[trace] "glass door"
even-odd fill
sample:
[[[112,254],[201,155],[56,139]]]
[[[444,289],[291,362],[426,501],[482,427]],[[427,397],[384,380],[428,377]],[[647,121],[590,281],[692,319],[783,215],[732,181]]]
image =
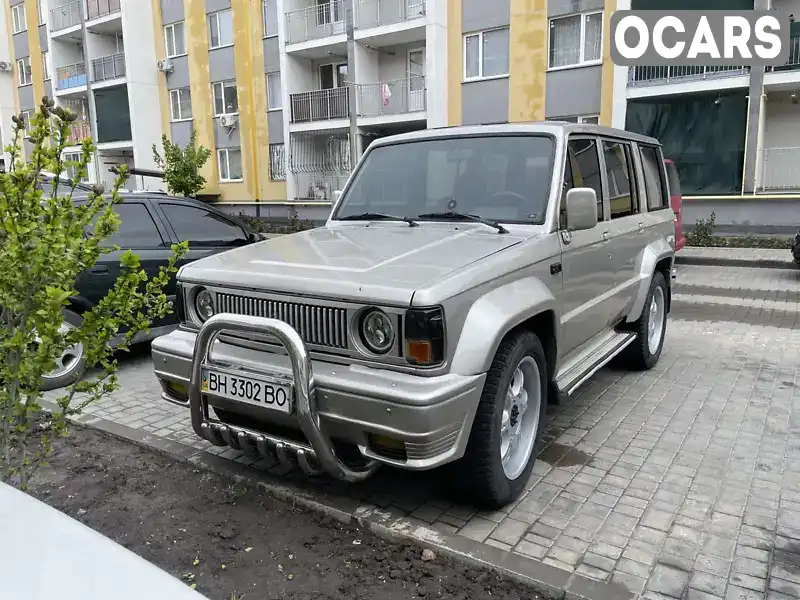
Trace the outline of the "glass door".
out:
[[[425,110],[425,71],[426,67],[425,54],[425,48],[410,50],[408,54],[408,108],[409,112],[416,112]]]

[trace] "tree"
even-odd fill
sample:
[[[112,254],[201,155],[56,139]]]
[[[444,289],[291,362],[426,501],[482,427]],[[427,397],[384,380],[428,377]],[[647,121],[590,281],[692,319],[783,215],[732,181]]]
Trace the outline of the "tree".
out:
[[[192,129],[190,140],[184,149],[171,142],[166,135],[162,135],[163,157],[158,151],[154,143],[153,150],[154,161],[164,172],[164,179],[171,194],[193,197],[205,187],[206,180],[200,172],[211,155],[211,151],[196,142],[196,131]]]
[[[6,147],[11,159],[6,173],[0,175],[0,480],[15,483],[25,490],[30,477],[52,451],[51,436],[67,434],[67,419],[117,387],[115,351],[126,351],[135,335],[172,310],[163,289],[176,269],[176,260],[186,252],[186,244],[175,245],[168,265],[149,281],[136,255],[128,251],[121,256],[122,274],[108,294],[94,307],[80,314],[80,323],[69,329],[62,329],[64,311],[75,294],[76,277],[94,265],[100,255],[119,249],[102,243],[119,228],[119,219],[113,208],[121,200],[118,191],[128,175],[124,167],[108,198],[97,186],[83,199],[72,198],[79,180],[87,174],[87,165],[95,149],[90,139],[83,141],[79,161],[63,161],[63,150],[68,144],[69,126],[77,117],[45,97],[32,120],[32,149],[27,160],[22,159],[20,143],[26,127],[21,116],[13,118],[13,142]],[[57,409],[48,415],[43,412],[40,401],[42,376],[53,371],[58,357],[75,344],[83,344],[85,359],[82,376],[91,370],[98,375],[78,379],[57,401]],[[113,350],[109,342],[120,333],[123,339]],[[74,180],[61,174],[74,167]],[[52,181],[42,176],[43,171],[56,174]]]

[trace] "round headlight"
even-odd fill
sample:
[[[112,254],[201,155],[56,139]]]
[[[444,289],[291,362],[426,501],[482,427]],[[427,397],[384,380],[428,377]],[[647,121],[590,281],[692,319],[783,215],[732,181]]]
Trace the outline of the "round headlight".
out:
[[[390,350],[394,341],[395,335],[394,329],[388,316],[384,312],[374,309],[365,314],[361,321],[360,331],[362,340],[367,349],[376,354],[384,354]]]
[[[207,289],[201,289],[195,296],[195,309],[199,317],[203,321],[205,321],[215,314],[213,296]]]

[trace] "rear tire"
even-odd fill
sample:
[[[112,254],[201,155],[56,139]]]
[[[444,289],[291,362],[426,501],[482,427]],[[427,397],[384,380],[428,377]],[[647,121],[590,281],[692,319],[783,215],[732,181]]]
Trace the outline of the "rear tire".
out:
[[[459,495],[458,500],[490,509],[498,509],[517,499],[525,488],[535,462],[536,446],[545,418],[548,384],[546,358],[542,343],[536,334],[525,331],[510,335],[500,345],[488,373],[467,445],[464,457],[451,466],[451,485]]]
[[[622,367],[634,370],[650,370],[658,361],[663,349],[663,345],[666,334],[667,320],[667,305],[668,291],[665,277],[661,271],[656,271],[653,276],[646,300],[640,316],[635,322],[631,324],[631,329],[637,336],[634,342],[627,347],[620,356],[618,363]]]
[[[75,382],[82,372],[85,361],[85,355],[83,346],[79,344],[68,349],[58,358],[56,369],[47,375],[42,377],[41,388],[44,392],[65,387]],[[82,325],[82,318],[79,314],[64,308],[63,315],[62,330],[78,327]]]

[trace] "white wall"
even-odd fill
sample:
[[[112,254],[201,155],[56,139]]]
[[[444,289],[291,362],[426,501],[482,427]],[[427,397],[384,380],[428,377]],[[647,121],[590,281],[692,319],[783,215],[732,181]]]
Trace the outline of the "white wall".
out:
[[[426,82],[427,124],[429,128],[446,126],[448,122],[447,108],[448,104],[447,41],[447,0],[428,0],[426,5],[427,9],[426,20]]]
[[[380,56],[379,52],[373,49],[367,48],[362,44],[356,41],[355,46],[355,82],[361,84],[377,82],[380,80],[379,70]]]
[[[800,95],[798,95],[798,104],[791,103],[791,92],[773,92],[768,94],[765,104],[765,117],[763,143],[763,148],[800,148]]]
[[[160,115],[161,111],[159,95],[157,61],[152,9],[152,3],[139,0],[122,0],[123,38],[137,42],[129,45],[129,49],[125,54],[127,84],[128,88],[133,147],[133,158],[136,168],[156,169],[152,151],[152,144],[160,145],[163,131]]]
[[[113,55],[122,51],[121,43],[118,43],[116,35],[110,34],[100,34],[89,32],[87,38],[87,49],[89,58],[93,60],[99,58]]]
[[[50,51],[53,69],[65,66],[83,62],[84,58],[82,52],[81,46],[76,43],[72,43],[56,39],[50,39]],[[53,76],[55,79],[55,72]]]
[[[408,50],[425,49],[425,42],[414,43],[381,48],[378,57],[379,68],[378,79],[373,79],[367,82],[384,81],[390,81],[400,79],[408,78]]]
[[[288,94],[304,92],[313,90],[317,88],[318,78],[318,71],[314,62],[310,59],[288,55],[282,52],[281,61],[281,69],[285,76],[282,76],[282,83]],[[289,106],[289,100],[287,97],[285,106]],[[284,68],[284,55],[285,57],[285,71]]]

